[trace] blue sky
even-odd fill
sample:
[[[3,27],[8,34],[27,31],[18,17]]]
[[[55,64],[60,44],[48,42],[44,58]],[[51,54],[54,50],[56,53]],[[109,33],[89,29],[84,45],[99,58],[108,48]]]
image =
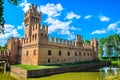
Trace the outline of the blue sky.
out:
[[[28,10],[30,5],[32,4],[36,4],[38,7],[38,11],[42,12],[42,21],[39,22],[42,24],[44,24],[49,26],[49,36],[52,36],[65,39],[74,40],[76,34],[82,35],[84,40],[93,38],[97,38],[99,39],[103,37],[105,37],[111,34],[118,33],[120,33],[120,4],[119,6],[120,0],[73,0],[75,1],[71,0],[20,0],[18,6],[14,6],[14,5],[10,3],[5,0],[4,9],[4,17],[6,22],[5,25],[5,34],[0,34],[0,45],[4,45],[10,37],[20,37],[20,38],[24,36],[24,25],[23,21],[24,17],[24,13]]]

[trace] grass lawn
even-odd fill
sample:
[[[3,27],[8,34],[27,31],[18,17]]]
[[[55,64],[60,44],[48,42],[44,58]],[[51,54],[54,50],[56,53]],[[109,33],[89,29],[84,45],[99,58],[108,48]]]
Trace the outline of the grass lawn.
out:
[[[40,66],[30,65],[25,65],[21,64],[17,64],[12,66],[20,67],[24,69],[31,70],[39,69],[52,68],[57,68],[59,66],[46,66],[38,65]]]
[[[19,64],[15,64],[14,66],[23,68],[24,69],[30,70],[41,69],[53,68],[64,67],[71,66],[75,66],[83,64],[91,64],[99,62],[102,62],[100,61],[82,61],[84,62],[80,62],[66,63],[58,64],[54,64],[40,65],[37,66],[33,65],[27,65]]]
[[[111,61],[113,65],[114,64],[118,64],[119,63],[120,65],[120,61]]]

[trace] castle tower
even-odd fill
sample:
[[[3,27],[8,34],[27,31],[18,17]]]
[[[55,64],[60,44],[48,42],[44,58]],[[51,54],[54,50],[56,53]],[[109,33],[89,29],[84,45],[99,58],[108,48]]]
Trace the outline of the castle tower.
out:
[[[40,23],[42,13],[37,11],[37,6],[35,5],[31,5],[29,10],[25,13],[24,19],[25,29],[25,37],[31,36],[32,34],[33,29],[34,31],[33,27],[35,24],[39,24],[39,21]],[[38,26],[37,26],[38,28],[40,27]]]
[[[93,43],[95,54],[95,59],[98,59],[98,40],[95,38],[93,41],[94,45]]]
[[[75,46],[82,46],[83,45],[82,36],[78,35],[76,35],[76,40],[73,42],[75,42]]]

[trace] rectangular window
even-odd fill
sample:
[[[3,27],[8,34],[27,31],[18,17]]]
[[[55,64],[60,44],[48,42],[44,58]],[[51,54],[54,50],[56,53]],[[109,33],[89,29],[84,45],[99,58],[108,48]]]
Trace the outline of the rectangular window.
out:
[[[84,51],[84,55],[85,57],[85,53]]]
[[[28,56],[28,51],[26,51],[26,56]]]
[[[89,57],[89,52],[88,55]]]
[[[81,56],[81,52],[79,52],[79,56]]]
[[[59,51],[59,56],[61,56],[61,51]]]
[[[70,56],[70,52],[68,50],[68,56]]]
[[[92,53],[90,53],[91,55],[92,57]]]
[[[34,50],[33,53],[34,57],[36,54],[36,50]]]
[[[77,56],[77,52],[75,52],[75,56]]]
[[[51,50],[48,50],[48,55],[51,55]]]
[[[50,63],[50,59],[48,59],[48,63]]]

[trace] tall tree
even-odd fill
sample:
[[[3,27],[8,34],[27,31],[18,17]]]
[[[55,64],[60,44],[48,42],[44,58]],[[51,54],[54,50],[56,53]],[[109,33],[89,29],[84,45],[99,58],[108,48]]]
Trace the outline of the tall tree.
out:
[[[113,37],[114,43],[113,41],[114,45],[113,47],[117,56],[119,62],[120,49],[120,36],[118,34],[114,34]]]
[[[0,0],[0,33],[4,33],[4,27],[5,21],[3,17],[4,7],[4,1],[6,0]],[[17,5],[19,0],[8,0],[8,2],[13,3],[11,4]]]
[[[109,35],[105,42],[105,46],[106,52],[109,58],[109,61],[111,61],[111,56],[113,45],[113,38],[111,34],[110,37]]]
[[[99,44],[99,51],[100,57],[101,59],[104,51],[103,50],[103,49],[106,39],[107,38],[101,38]]]

